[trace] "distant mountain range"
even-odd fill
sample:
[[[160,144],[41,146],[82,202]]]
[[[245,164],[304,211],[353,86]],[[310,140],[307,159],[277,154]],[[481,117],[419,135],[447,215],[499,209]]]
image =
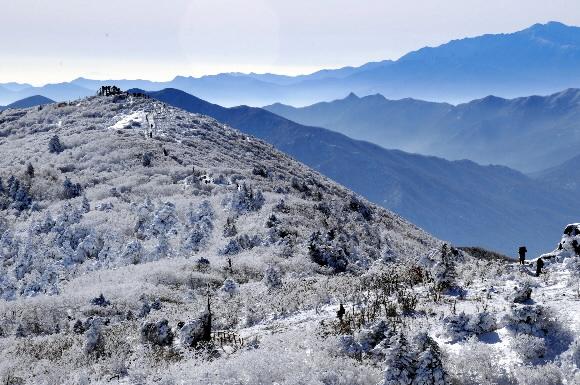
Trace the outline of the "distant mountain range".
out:
[[[330,102],[322,102],[301,109],[277,103],[263,108],[301,124],[319,126],[343,133],[354,138],[370,141],[384,147],[440,156],[449,159],[469,159],[482,164],[502,164],[526,172],[535,171],[555,166],[575,156],[580,154],[580,89],[570,89],[547,96],[535,96],[507,99],[491,96],[455,106],[449,104],[428,102],[411,99],[389,100],[379,94],[360,98],[353,94],[343,99]]]
[[[410,53],[395,61],[388,60],[366,64],[362,66],[319,71],[312,74],[292,77],[284,75],[227,73],[197,78],[179,76],[168,82],[154,82],[146,80],[93,80],[80,78],[68,83],[54,84],[36,88],[25,84],[0,84],[0,105],[40,93],[55,100],[68,100],[93,94],[100,85],[113,83],[125,89],[136,87],[151,90],[160,90],[166,88],[177,88],[222,105],[237,105],[242,104],[258,106],[279,102],[295,105],[311,104],[323,100],[331,100],[342,97],[350,92],[365,95],[379,93],[389,98],[413,97],[428,100],[462,102],[492,94],[507,97],[535,94],[546,94],[570,87],[580,87],[580,28],[555,22],[537,24],[516,33],[488,35],[455,40],[437,47],[426,47]]]
[[[523,242],[533,255],[553,247],[553,239],[558,237],[563,224],[575,220],[575,199],[569,194],[553,190],[514,170],[497,166],[482,166],[470,161],[449,161],[438,158],[411,154],[396,150],[388,150],[367,142],[355,140],[341,134],[322,128],[304,126],[262,109],[244,106],[229,108],[210,103],[176,89],[148,92],[151,97],[188,111],[211,116],[250,135],[261,138],[332,179],[363,195],[370,200],[394,211],[441,238],[462,245],[479,245],[510,254]]]
[[[532,176],[543,183],[561,191],[570,193],[572,195],[577,199],[580,195],[580,155],[579,155],[559,165],[547,169],[534,174]]]
[[[20,108],[27,108],[36,106],[41,105],[54,103],[54,101],[48,98],[39,95],[35,95],[24,99],[19,100],[6,106],[0,106],[0,111],[11,108],[17,109]]]

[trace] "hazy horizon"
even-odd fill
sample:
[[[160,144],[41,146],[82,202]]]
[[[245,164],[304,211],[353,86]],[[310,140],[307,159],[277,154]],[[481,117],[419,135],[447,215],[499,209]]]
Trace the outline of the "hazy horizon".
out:
[[[529,1],[517,0],[506,4],[498,0],[447,1],[443,4],[417,0],[408,2],[366,0],[355,5],[344,0],[310,3],[303,0],[290,4],[280,1],[253,0],[243,3],[228,1],[211,2],[175,0],[165,5],[150,0],[142,1],[130,0],[119,3],[108,0],[99,3],[79,4],[72,0],[62,0],[57,3],[48,3],[37,0],[24,0],[3,5],[0,35],[11,37],[3,43],[3,57],[0,63],[0,83],[17,82],[39,85],[68,81],[80,77],[99,79],[140,79],[166,81],[178,76],[200,76],[228,72],[272,73],[290,75],[308,74],[319,70],[361,65],[370,61],[395,60],[409,52],[427,46],[436,46],[454,39],[490,34],[515,32],[540,22],[557,21],[570,25],[580,25],[580,3],[568,0],[557,0],[549,4],[537,0]]]

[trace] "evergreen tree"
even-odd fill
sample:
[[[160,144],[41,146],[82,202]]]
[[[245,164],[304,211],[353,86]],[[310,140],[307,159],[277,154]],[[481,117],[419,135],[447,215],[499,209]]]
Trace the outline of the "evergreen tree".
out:
[[[385,352],[387,366],[384,372],[384,380],[383,385],[411,385],[414,375],[415,370],[414,363],[414,356],[406,339],[403,333],[394,335],[391,339],[389,348]]]
[[[70,199],[75,198],[80,196],[82,192],[82,188],[80,184],[71,182],[68,178],[65,178],[65,180],[63,183],[63,195],[64,199]]]
[[[86,196],[87,195],[83,195],[82,206],[82,210],[85,214],[86,213],[90,212],[90,205],[89,201]]]
[[[28,163],[26,171],[26,175],[30,178],[34,178],[35,174],[35,171],[31,163]]]
[[[54,153],[58,154],[62,152],[64,148],[58,136],[54,135],[50,140],[48,145],[49,151],[50,153]]]
[[[441,352],[437,343],[425,333],[419,337],[419,346],[420,352],[417,359],[417,369],[413,380],[412,385],[446,385],[450,384],[448,376],[443,366],[441,356]]]
[[[153,155],[149,152],[142,154],[142,165],[145,167],[151,167],[152,163]]]

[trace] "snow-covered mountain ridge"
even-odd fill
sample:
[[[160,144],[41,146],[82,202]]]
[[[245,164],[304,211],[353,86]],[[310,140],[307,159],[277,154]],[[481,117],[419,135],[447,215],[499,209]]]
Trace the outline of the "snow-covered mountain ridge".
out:
[[[201,115],[191,114],[147,98],[118,95],[0,113],[0,296],[0,377],[5,383],[56,384],[112,383],[117,384],[336,384],[417,383],[531,383],[548,375],[570,381],[578,378],[577,309],[574,299],[576,273],[564,264],[547,266],[548,274],[537,280],[526,270],[497,259],[475,258],[436,239],[396,215],[371,204],[263,142]],[[513,303],[513,285],[532,288],[532,303]],[[531,354],[525,348],[531,344],[537,347]],[[209,323],[209,342],[204,338]]]

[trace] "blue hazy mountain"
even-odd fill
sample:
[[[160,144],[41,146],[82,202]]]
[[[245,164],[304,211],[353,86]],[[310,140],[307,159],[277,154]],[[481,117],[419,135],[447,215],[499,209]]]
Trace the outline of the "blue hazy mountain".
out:
[[[343,99],[297,108],[277,103],[263,108],[301,124],[319,126],[343,133],[354,138],[370,141],[384,147],[402,149],[408,151],[441,156],[448,159],[470,159],[482,164],[500,164],[528,172],[555,166],[580,153],[580,89],[569,89],[547,96],[533,96],[507,99],[491,96],[455,106],[449,104],[428,102],[411,99],[389,100],[379,94],[360,98],[353,94]]]
[[[0,106],[0,111],[11,108],[17,109],[22,108],[27,108],[42,105],[54,103],[54,101],[50,99],[40,95],[36,95],[12,103],[6,106]]]
[[[144,80],[92,80],[80,78],[68,83],[37,88],[31,87],[15,91],[8,87],[0,88],[0,103],[6,103],[36,94],[41,94],[56,100],[67,100],[93,93],[102,84],[116,84],[125,89],[136,87],[151,90],[175,88],[198,95],[204,99],[227,106],[243,104],[260,106],[277,102],[295,105],[311,104],[323,100],[333,100],[353,92],[362,95],[379,93],[390,99],[412,97],[418,99],[457,102],[463,102],[492,94],[507,97],[535,94],[545,94],[571,87],[580,87],[580,28],[555,22],[537,24],[521,31],[505,34],[493,34],[454,40],[437,47],[428,47],[406,54],[397,60],[368,63],[362,66],[319,71],[312,74],[292,77],[284,75],[227,73],[196,78],[180,76],[165,82],[155,82]]]
[[[94,90],[85,88],[72,83],[67,83],[49,84],[39,87],[35,87],[27,85],[14,86],[15,83],[8,83],[6,84],[0,84],[0,104],[8,104],[36,95],[42,95],[56,101],[64,101],[73,100],[95,94],[96,89]]]
[[[344,135],[323,128],[304,126],[262,109],[245,106],[226,108],[203,100],[176,89],[148,92],[151,97],[188,111],[208,115],[248,134],[262,139],[327,176],[383,206],[391,209],[441,238],[463,245],[479,245],[511,254],[520,243],[526,243],[533,254],[552,247],[553,239],[559,235],[563,223],[573,220],[574,199],[557,191],[552,191],[526,176],[507,167],[493,166],[482,166],[470,161],[449,161],[439,158],[412,154],[397,150],[388,150],[367,142],[352,139]]]
[[[556,190],[567,192],[576,197],[580,196],[580,155],[576,156],[559,165],[535,173],[531,175],[532,177]]]

